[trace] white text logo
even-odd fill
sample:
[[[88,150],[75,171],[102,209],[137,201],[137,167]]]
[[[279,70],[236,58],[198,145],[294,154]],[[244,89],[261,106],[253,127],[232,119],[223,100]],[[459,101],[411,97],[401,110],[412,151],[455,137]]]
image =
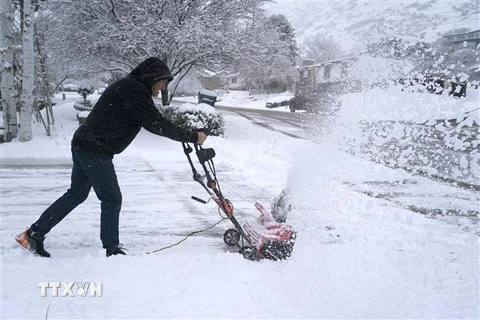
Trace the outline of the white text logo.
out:
[[[50,291],[51,296],[56,297],[60,296],[63,297],[74,297],[78,296],[83,297],[89,296],[94,297],[101,297],[103,288],[102,282],[44,282],[40,282],[39,287],[41,291],[41,296],[45,298]]]

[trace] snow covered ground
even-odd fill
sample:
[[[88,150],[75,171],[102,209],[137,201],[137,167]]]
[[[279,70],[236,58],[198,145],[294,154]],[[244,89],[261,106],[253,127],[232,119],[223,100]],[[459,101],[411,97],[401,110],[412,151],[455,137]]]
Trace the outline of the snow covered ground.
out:
[[[257,216],[253,203],[259,201],[266,205],[286,187],[290,188],[293,208],[288,221],[299,233],[291,259],[279,262],[267,261],[253,262],[229,251],[222,240],[223,232],[232,226],[227,221],[208,231],[191,237],[177,246],[152,254],[145,253],[178,242],[191,232],[206,228],[220,220],[214,203],[203,205],[189,199],[192,194],[206,199],[205,191],[194,181],[180,144],[142,131],[129,148],[114,160],[124,200],[120,221],[120,240],[128,249],[128,255],[106,258],[99,237],[99,202],[93,193],[48,235],[45,246],[53,256],[49,259],[36,257],[18,247],[12,237],[37,219],[41,212],[68,188],[70,169],[70,140],[78,122],[72,105],[77,96],[68,96],[66,101],[58,101],[55,110],[56,124],[52,137],[46,137],[40,125],[35,126],[35,139],[27,143],[14,142],[0,145],[2,161],[1,172],[1,318],[45,319],[48,308],[48,318],[120,319],[171,318],[412,318],[479,319],[479,237],[457,226],[423,216],[395,204],[360,192],[351,186],[372,179],[399,182],[412,180],[410,174],[366,161],[340,151],[331,142],[317,143],[296,139],[256,126],[243,117],[225,113],[226,128],[224,137],[209,137],[205,146],[215,148],[217,173],[224,195],[233,202],[237,219],[241,221]],[[62,297],[63,286],[56,297],[49,288],[45,297],[41,296],[40,282],[102,282],[102,297],[80,296],[78,283],[73,288],[76,297]],[[409,185],[411,194],[421,194],[444,188],[460,194],[467,201],[478,201],[478,193],[457,189],[422,177],[422,183]],[[352,99],[350,103],[344,103],[345,121],[352,121],[352,116],[371,113],[358,113],[359,105],[387,113],[385,101],[367,103]],[[387,104],[390,111],[417,106],[419,115],[432,101],[407,104],[420,96],[396,96],[398,102]],[[267,97],[245,97],[241,100],[237,95],[235,106],[264,108]],[[467,110],[478,107],[478,94],[472,94],[468,99],[442,103]],[[442,110],[442,117],[459,112]],[[423,94],[421,99],[438,99],[433,96]],[[226,105],[230,98],[224,97],[221,103]]]
[[[230,91],[220,90],[216,92],[217,98],[216,106],[233,106],[254,109],[266,109],[266,102],[275,103],[279,103],[290,100],[295,95],[291,92],[287,91],[283,93],[250,95],[248,91],[240,91],[232,90]],[[174,101],[197,103],[198,101],[197,96],[186,96],[182,97],[175,97]],[[284,106],[273,109],[275,110],[280,111],[290,112],[288,106]]]

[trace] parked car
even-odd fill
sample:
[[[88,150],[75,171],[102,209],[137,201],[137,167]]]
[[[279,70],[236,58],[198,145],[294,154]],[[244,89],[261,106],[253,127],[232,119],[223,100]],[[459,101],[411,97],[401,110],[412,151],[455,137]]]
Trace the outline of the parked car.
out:
[[[332,113],[337,112],[341,105],[341,100],[339,99],[339,95],[335,90],[336,87],[334,85],[326,84],[319,84],[315,90],[311,89],[305,89],[298,91],[296,95],[291,99],[290,98],[289,107],[291,112],[295,112],[297,110],[303,110],[307,112],[314,113]]]

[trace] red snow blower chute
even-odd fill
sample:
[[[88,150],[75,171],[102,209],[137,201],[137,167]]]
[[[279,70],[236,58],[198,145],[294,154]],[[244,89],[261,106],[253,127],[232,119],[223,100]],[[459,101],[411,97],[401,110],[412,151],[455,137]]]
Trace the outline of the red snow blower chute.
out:
[[[195,143],[193,148],[187,143],[183,143],[183,147],[193,173],[193,179],[199,183],[216,203],[220,211],[224,213],[229,220],[233,223],[234,228],[226,230],[223,237],[226,244],[230,246],[239,248],[238,252],[242,254],[244,258],[251,260],[259,260],[264,258],[272,260],[281,260],[290,257],[295,243],[296,233],[292,228],[284,223],[286,216],[285,212],[277,216],[273,215],[259,203],[254,204],[261,214],[259,218],[252,219],[242,224],[239,223],[233,213],[234,208],[231,202],[223,196],[217,179],[213,159],[215,156],[215,151],[211,148],[203,148],[199,145]],[[204,171],[204,175],[199,174],[194,165],[190,155],[194,150]],[[206,205],[206,201],[192,195],[192,199]]]

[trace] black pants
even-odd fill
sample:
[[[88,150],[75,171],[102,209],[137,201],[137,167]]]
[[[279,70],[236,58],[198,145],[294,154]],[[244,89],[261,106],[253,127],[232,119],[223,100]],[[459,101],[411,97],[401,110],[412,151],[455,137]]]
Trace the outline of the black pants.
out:
[[[75,208],[86,200],[92,187],[101,203],[101,226],[100,237],[104,248],[109,248],[116,247],[119,243],[119,215],[122,201],[122,197],[113,163],[113,156],[108,154],[103,154],[88,152],[80,148],[72,146],[73,167],[71,177],[71,185],[67,192],[46,209],[37,221],[31,226],[31,230],[46,234]]]

